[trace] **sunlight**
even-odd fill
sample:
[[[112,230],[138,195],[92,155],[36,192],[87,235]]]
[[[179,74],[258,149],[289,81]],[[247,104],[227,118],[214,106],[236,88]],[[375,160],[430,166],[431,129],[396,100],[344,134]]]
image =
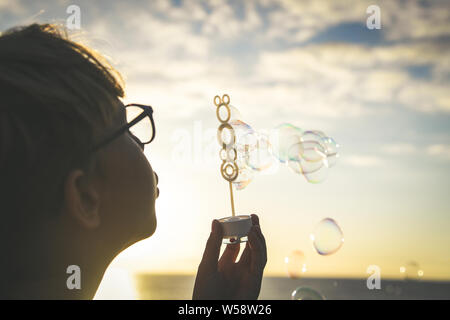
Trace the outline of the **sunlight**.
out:
[[[111,300],[115,299],[128,300],[134,300],[138,298],[133,277],[127,270],[115,267],[108,268],[94,297],[95,300]]]

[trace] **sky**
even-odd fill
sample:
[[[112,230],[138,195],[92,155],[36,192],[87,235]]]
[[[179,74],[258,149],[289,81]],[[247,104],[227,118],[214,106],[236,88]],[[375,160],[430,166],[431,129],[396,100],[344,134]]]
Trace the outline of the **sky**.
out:
[[[317,129],[334,138],[340,145],[340,158],[324,183],[312,184],[283,166],[271,174],[257,176],[246,189],[235,193],[237,214],[258,213],[268,246],[267,275],[285,275],[285,257],[295,250],[304,251],[308,268],[304,276],[333,277],[367,277],[367,266],[378,265],[384,278],[401,278],[400,267],[411,261],[419,263],[424,279],[450,279],[450,200],[448,196],[450,167],[450,1],[305,1],[269,0],[253,1],[10,1],[0,0],[0,30],[35,22],[67,23],[67,6],[74,4],[80,6],[81,30],[73,33],[73,39],[84,43],[105,54],[124,77],[126,84],[126,102],[150,104],[154,107],[157,138],[146,150],[146,155],[159,176],[161,193],[157,203],[158,228],[153,236],[127,249],[116,258],[111,267],[137,272],[194,274],[198,266],[213,219],[231,215],[227,184],[220,176],[216,131],[218,126],[213,99],[215,95],[229,94],[232,105],[239,109],[245,121],[257,130],[268,130],[287,121],[306,130]],[[327,217],[336,219],[344,234],[345,242],[338,252],[328,256],[319,256],[312,246],[310,236],[318,222]],[[366,9],[371,5],[378,5],[381,13],[381,29],[368,30]]]

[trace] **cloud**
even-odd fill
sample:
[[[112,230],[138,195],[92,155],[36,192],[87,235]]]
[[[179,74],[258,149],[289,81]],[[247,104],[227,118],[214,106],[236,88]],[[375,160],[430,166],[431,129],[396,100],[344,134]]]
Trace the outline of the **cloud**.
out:
[[[384,145],[380,148],[380,151],[387,155],[396,156],[417,156],[424,155],[429,158],[437,160],[450,160],[450,145],[444,144],[433,144],[419,148],[412,144],[408,143],[396,143],[392,144],[388,144]]]
[[[444,0],[428,1],[422,1],[416,0],[414,1],[387,1],[381,2],[382,18],[383,27],[386,31],[387,38],[391,40],[420,39],[444,37],[450,35],[450,3]]]
[[[429,79],[418,79],[408,71],[409,67],[427,64],[438,70],[448,70],[449,63],[445,58],[444,52],[450,53],[448,48],[435,47],[422,44],[411,46],[407,45],[385,46],[372,48],[351,44],[316,44],[293,49],[262,52],[258,61],[254,78],[261,85],[265,82],[267,89],[274,86],[283,87],[287,97],[292,96],[310,106],[309,110],[324,116],[358,116],[380,111],[384,107],[402,106],[419,112],[450,112],[450,93],[447,89],[447,84],[438,77],[433,76]],[[378,109],[372,109],[371,104],[378,104]],[[333,105],[335,112],[330,111],[329,107]]]
[[[450,145],[440,144],[436,144],[429,146],[426,150],[428,155],[433,156],[431,157],[436,157],[440,159],[446,160],[450,160]]]
[[[398,143],[394,144],[387,144],[382,146],[381,149],[382,152],[391,155],[411,155],[417,153],[418,151],[417,147],[415,145],[408,143]]]
[[[396,41],[408,39],[412,40],[450,36],[450,3],[444,0],[430,1],[411,0],[407,1],[396,1],[382,0],[375,3],[371,0],[333,1],[317,1],[311,0],[305,1],[279,0],[277,1],[265,1],[275,7],[269,14],[269,20],[273,28],[268,32],[268,36],[286,40],[293,39],[297,41],[306,41],[320,32],[339,24],[356,22],[365,25],[367,17],[366,8],[374,4],[380,6],[382,30],[384,36],[391,41]]]
[[[343,162],[355,167],[378,167],[382,165],[384,161],[380,158],[375,156],[363,155],[349,155],[347,156],[342,156],[341,158]]]
[[[422,31],[436,15],[439,22],[446,16],[437,9],[445,7],[445,3],[423,6],[419,1],[411,1],[407,7],[390,1],[381,1],[383,32],[393,39],[414,39],[368,46],[349,43],[306,43],[314,36],[323,31],[343,23],[354,22],[365,23],[366,15],[365,10],[372,1],[287,1],[283,0],[247,1],[240,4],[227,1],[182,1],[178,4],[163,0],[147,2],[142,1],[120,2],[81,2],[83,24],[87,31],[96,37],[111,43],[110,55],[118,61],[117,66],[126,76],[129,92],[133,96],[158,98],[158,102],[166,104],[168,109],[176,109],[182,115],[194,114],[215,94],[225,91],[230,93],[245,105],[249,113],[257,112],[261,116],[272,116],[280,113],[291,116],[331,118],[353,118],[389,112],[394,108],[402,107],[419,112],[450,112],[450,94],[447,89],[450,72],[450,61],[446,58],[450,53],[450,44],[410,33],[399,25],[394,16],[416,17],[415,26]],[[430,75],[423,79],[415,77],[408,68],[426,66],[430,69]],[[441,31],[434,31],[429,36],[443,35]],[[402,30],[390,36],[398,26]],[[61,2],[64,8],[68,2]],[[305,42],[299,48],[298,42]],[[442,21],[444,26],[450,23]]]
[[[239,37],[244,33],[255,31],[263,25],[260,13],[256,10],[256,1],[247,1],[243,2],[243,17],[240,19],[236,13],[237,9],[233,8],[230,2],[220,1],[211,1],[210,5],[211,7],[211,12],[203,22],[202,32],[207,35],[224,39],[231,39]]]

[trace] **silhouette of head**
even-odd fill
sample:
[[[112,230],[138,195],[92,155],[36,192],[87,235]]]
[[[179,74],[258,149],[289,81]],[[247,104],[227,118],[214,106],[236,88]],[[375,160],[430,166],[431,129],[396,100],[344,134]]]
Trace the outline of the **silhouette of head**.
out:
[[[64,30],[52,25],[34,25],[10,30],[0,35],[0,183],[2,235],[10,240],[10,248],[16,241],[24,243],[22,249],[34,243],[49,244],[49,254],[61,255],[64,250],[81,253],[85,250],[107,251],[113,255],[129,245],[153,234],[156,227],[155,200],[158,195],[157,178],[143,152],[143,147],[128,130],[98,150],[92,153],[92,146],[126,122],[124,107],[120,99],[123,95],[121,76],[96,52],[69,40]]]

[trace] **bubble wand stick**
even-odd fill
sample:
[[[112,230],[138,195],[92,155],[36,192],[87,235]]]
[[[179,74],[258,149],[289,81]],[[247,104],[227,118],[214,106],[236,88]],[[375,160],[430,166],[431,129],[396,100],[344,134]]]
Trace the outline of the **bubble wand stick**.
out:
[[[222,177],[229,183],[230,197],[232,216],[220,219],[219,220],[222,226],[223,231],[224,243],[237,243],[247,241],[247,235],[252,225],[251,217],[248,215],[240,215],[236,216],[235,211],[232,182],[235,181],[239,174],[239,168],[236,162],[237,158],[237,153],[235,145],[236,140],[236,136],[233,128],[229,122],[231,118],[231,111],[229,106],[230,98],[227,94],[224,94],[221,99],[219,96],[215,96],[214,101],[216,108],[216,116],[220,123],[217,134],[218,141],[222,148],[219,153],[220,158],[222,162],[220,169]],[[228,142],[223,139],[223,133],[225,128],[228,131],[230,136]],[[226,109],[226,117],[222,119],[220,112],[221,108]]]
[[[234,201],[233,195],[232,184],[233,183],[229,182],[230,194],[232,211],[232,215],[234,218],[235,214]]]

